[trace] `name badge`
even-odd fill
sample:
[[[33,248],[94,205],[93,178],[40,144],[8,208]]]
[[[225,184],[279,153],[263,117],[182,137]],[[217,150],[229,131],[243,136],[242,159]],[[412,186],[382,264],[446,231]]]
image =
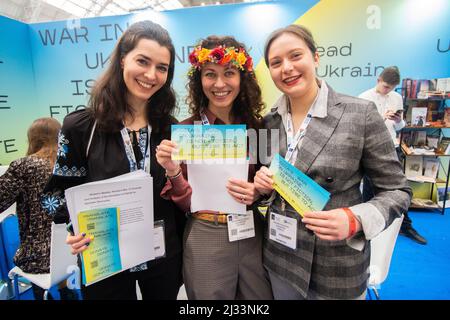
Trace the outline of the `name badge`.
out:
[[[253,214],[238,215],[236,214],[229,214],[227,217],[227,221],[229,240],[231,242],[240,240],[254,237],[255,235],[254,219]]]
[[[297,220],[286,216],[272,212],[270,213],[269,234],[269,239],[292,249],[296,249],[297,241]]]
[[[165,256],[165,248],[164,227],[164,220],[154,221],[154,239],[153,237],[154,245],[154,249],[155,259],[160,258]]]

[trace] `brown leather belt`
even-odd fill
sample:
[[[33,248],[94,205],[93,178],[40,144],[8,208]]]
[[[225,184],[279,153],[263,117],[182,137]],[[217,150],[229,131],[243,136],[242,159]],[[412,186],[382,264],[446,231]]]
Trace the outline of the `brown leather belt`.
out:
[[[210,222],[218,223],[223,224],[227,224],[227,214],[220,214],[208,213],[194,212],[196,213],[192,213],[192,215],[194,218]]]

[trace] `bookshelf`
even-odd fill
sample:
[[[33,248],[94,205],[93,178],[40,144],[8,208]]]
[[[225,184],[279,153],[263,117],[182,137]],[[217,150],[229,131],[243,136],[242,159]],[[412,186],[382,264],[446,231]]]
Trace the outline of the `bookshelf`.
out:
[[[450,175],[450,137],[445,136],[447,128],[450,133],[450,106],[448,106],[448,98],[444,95],[429,96],[423,99],[404,97],[404,118],[406,125],[400,133],[400,146],[404,155],[403,164],[404,171],[409,183],[413,190],[413,197],[410,209],[422,209],[438,211],[443,215],[446,207],[450,207],[449,183]]]

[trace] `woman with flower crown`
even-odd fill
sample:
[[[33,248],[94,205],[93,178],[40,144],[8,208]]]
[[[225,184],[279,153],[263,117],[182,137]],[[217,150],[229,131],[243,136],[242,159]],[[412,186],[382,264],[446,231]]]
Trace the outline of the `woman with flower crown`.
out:
[[[220,299],[224,300],[245,299],[272,299],[270,284],[262,264],[262,231],[260,217],[251,211],[250,216],[254,219],[255,236],[237,241],[229,241],[227,226],[227,214],[211,211],[197,211],[189,215],[184,237],[183,274],[188,299]],[[243,44],[228,36],[223,37],[211,36],[200,42],[189,58],[192,65],[187,86],[189,94],[187,99],[192,116],[180,124],[193,124],[200,120],[203,125],[214,124],[245,124],[248,128],[259,129],[263,105],[260,91],[253,72],[252,59],[248,54]],[[172,153],[176,151],[176,143],[164,139],[157,149],[156,157],[158,161],[166,170],[168,182],[161,195],[173,200],[185,213],[190,210],[191,191],[188,181],[186,165],[180,165],[171,159]],[[228,192],[236,201],[250,206],[259,196],[253,184],[253,177],[257,169],[255,164],[249,164],[248,181],[231,178],[227,185]]]

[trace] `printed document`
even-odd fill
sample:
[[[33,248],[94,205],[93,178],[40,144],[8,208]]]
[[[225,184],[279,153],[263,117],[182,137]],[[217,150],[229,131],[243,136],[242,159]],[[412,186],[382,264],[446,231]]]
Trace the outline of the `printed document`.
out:
[[[103,268],[104,273],[97,274],[96,278],[103,278],[111,275],[120,263],[121,268],[119,272],[130,268],[155,258],[154,247],[154,236],[153,181],[151,176],[143,171],[139,170],[113,178],[95,182],[88,183],[65,190],[67,205],[75,234],[85,232],[90,236],[89,226],[103,236],[98,242],[104,247],[100,248],[94,245],[97,236],[94,235],[93,245],[97,253],[103,250],[109,251],[111,255],[104,255],[103,265],[99,264],[98,268]],[[118,227],[118,241],[115,240],[115,223]],[[113,253],[117,251],[121,259],[115,260],[117,256]],[[94,220],[98,224],[91,224]]]

